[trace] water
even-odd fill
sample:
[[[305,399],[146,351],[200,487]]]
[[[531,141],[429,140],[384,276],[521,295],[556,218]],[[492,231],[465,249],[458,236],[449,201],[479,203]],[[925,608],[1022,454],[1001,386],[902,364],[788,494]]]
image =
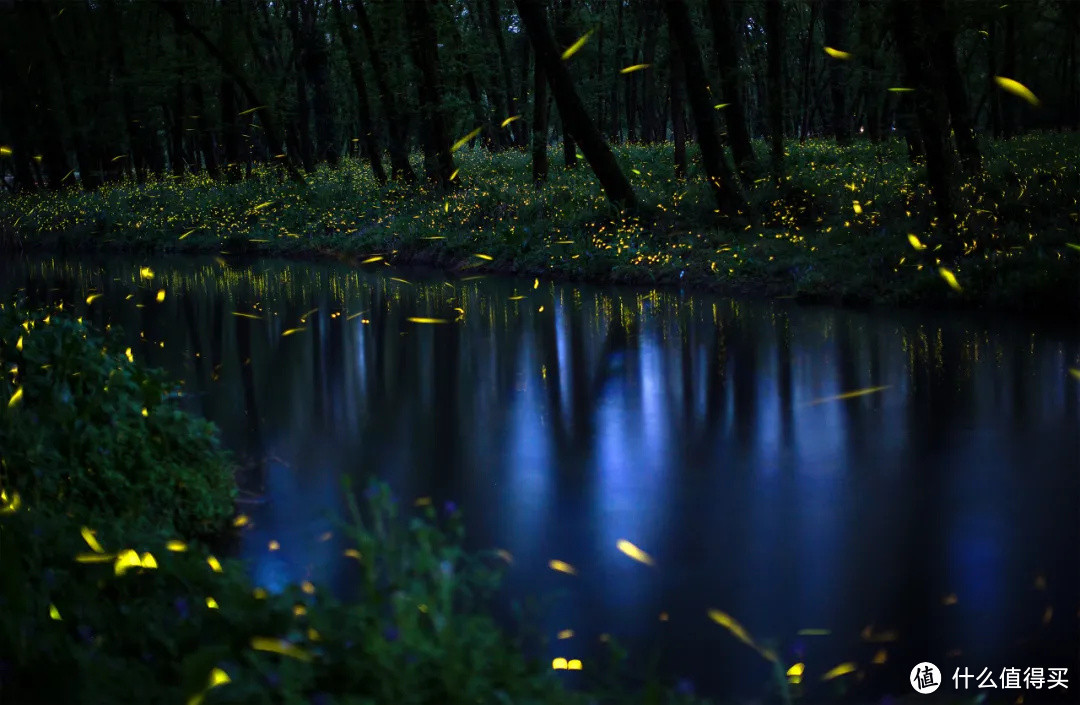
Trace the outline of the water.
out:
[[[660,652],[659,673],[691,680],[698,691],[733,698],[767,693],[772,667],[707,616],[709,608],[726,611],[788,663],[805,662],[807,695],[821,699],[909,695],[908,672],[917,661],[935,661],[949,679],[955,668],[1066,666],[1075,680],[1080,662],[1080,386],[1066,371],[1080,365],[1080,332],[992,316],[884,311],[863,312],[625,288],[594,287],[491,277],[465,278],[327,263],[151,259],[45,260],[0,264],[0,290],[25,289],[34,299],[83,303],[89,291],[103,292],[85,314],[96,323],[123,326],[137,356],[184,379],[188,406],[219,424],[227,445],[246,461],[245,488],[257,501],[244,507],[254,523],[238,548],[258,584],[271,588],[307,578],[347,592],[349,576],[338,539],[320,540],[343,507],[340,477],[382,477],[406,502],[422,496],[463,509],[471,546],[508,549],[515,559],[507,577],[506,597],[551,596],[538,624],[552,641],[544,657],[593,658],[600,635],[611,634],[644,661]],[[654,568],[632,561],[615,548],[623,538],[653,555]],[[861,673],[822,683],[819,675],[850,660]],[[551,571],[551,558],[573,564],[577,577]],[[885,388],[843,401],[829,397],[879,387]],[[449,319],[447,324],[410,323],[409,317]],[[553,638],[563,628],[576,631],[571,640]]]

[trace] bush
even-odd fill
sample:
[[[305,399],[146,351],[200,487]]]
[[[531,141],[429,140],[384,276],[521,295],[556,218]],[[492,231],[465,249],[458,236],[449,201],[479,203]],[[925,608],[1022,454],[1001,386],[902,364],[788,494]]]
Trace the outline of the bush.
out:
[[[177,405],[178,390],[158,371],[145,369],[110,335],[106,340],[91,332],[82,321],[57,311],[36,313],[15,302],[0,311],[0,360],[5,374],[0,378],[0,486],[10,495],[17,492],[26,505],[59,508],[77,522],[119,528],[158,529],[193,536],[217,532],[232,512],[235,484],[229,456],[219,447],[214,425],[183,412]]]
[[[404,520],[385,487],[373,486],[347,531],[349,548],[340,560],[356,563],[361,593],[347,605],[307,583],[272,595],[251,586],[241,566],[209,557],[204,548],[167,542],[154,534],[102,546],[97,554],[69,518],[23,506],[0,519],[0,552],[4,557],[0,619],[0,655],[8,661],[0,679],[3,702],[188,702],[201,695],[207,703],[379,703],[574,702],[547,671],[528,661],[481,607],[497,581],[497,556],[466,555],[460,547],[460,523],[455,513],[440,519],[433,510]]]

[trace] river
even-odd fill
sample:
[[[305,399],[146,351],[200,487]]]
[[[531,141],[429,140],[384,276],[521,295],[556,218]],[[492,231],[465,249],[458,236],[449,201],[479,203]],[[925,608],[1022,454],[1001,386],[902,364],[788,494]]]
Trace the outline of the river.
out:
[[[1057,327],[992,314],[840,309],[777,301],[742,301],[670,290],[599,287],[460,273],[454,276],[325,262],[145,257],[80,259],[36,258],[0,264],[0,290],[23,289],[34,301],[70,301],[97,325],[120,325],[138,357],[184,380],[185,405],[215,422],[244,466],[244,510],[253,520],[237,549],[258,584],[271,589],[307,578],[347,594],[351,573],[332,517],[343,512],[341,476],[383,478],[406,504],[423,497],[462,509],[471,548],[503,548],[513,556],[497,613],[506,616],[508,601],[544,596],[535,623],[550,640],[545,657],[581,658],[592,668],[601,635],[610,635],[668,679],[684,678],[700,692],[736,699],[769,691],[771,664],[709,617],[710,608],[728,613],[787,663],[804,662],[806,693],[823,698],[905,694],[909,670],[918,661],[933,661],[949,679],[955,668],[1065,666],[1075,680],[1080,648],[1080,385],[1067,371],[1080,366],[1080,333],[1074,323]],[[616,547],[624,539],[651,555],[653,566],[632,560]],[[859,672],[824,682],[820,675],[849,661]],[[574,576],[548,568],[555,558],[577,568]],[[86,307],[90,292],[105,294]]]

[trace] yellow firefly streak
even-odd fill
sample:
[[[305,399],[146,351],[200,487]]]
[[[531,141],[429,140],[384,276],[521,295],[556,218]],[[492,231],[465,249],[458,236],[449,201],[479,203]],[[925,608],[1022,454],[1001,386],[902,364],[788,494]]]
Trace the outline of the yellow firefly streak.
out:
[[[951,288],[957,291],[963,291],[956,277],[952,271],[941,266],[938,271],[941,276]]]
[[[654,561],[650,555],[632,543],[624,539],[617,540],[616,547],[620,551],[632,559],[647,565],[654,565]]]
[[[1033,106],[1039,106],[1041,102],[1026,86],[1013,79],[1000,76],[994,76],[994,80],[1000,88],[1021,98]]]
[[[915,250],[920,251],[924,250],[927,246],[923,244],[915,234],[909,233],[907,237],[909,242]]]
[[[450,152],[455,152],[466,144],[475,137],[482,131],[482,127],[477,127],[455,142],[451,147]]]
[[[550,561],[548,565],[553,570],[570,575],[576,575],[577,571],[573,566],[563,561],[555,559]]]
[[[255,650],[277,653],[298,660],[308,662],[312,660],[311,655],[305,651],[281,639],[268,637],[253,637],[251,641],[251,647]]]
[[[889,385],[873,387],[848,392],[833,396],[816,399],[808,403],[808,407],[832,401],[839,401],[863,396],[879,392],[889,388]]]
[[[564,61],[570,58],[580,50],[586,43],[593,33],[594,30],[590,30],[586,34],[582,36],[571,45],[562,53],[561,57]]]
[[[857,671],[857,665],[851,662],[845,662],[831,669],[822,676],[821,680],[826,681],[831,680],[836,678]]]

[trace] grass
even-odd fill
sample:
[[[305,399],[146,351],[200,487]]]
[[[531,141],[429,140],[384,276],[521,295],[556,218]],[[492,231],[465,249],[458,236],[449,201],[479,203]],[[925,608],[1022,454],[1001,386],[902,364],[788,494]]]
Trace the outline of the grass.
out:
[[[763,175],[748,192],[756,216],[751,220],[719,218],[707,187],[694,172],[688,180],[675,179],[668,144],[620,147],[615,150],[643,205],[635,212],[620,212],[608,202],[584,161],[567,170],[553,148],[551,180],[539,190],[529,182],[530,161],[524,153],[462,150],[454,154],[460,171],[449,193],[393,184],[380,188],[363,163],[349,159],[336,169],[320,168],[302,185],[287,181],[278,168],[256,166],[250,178],[233,184],[201,175],[110,185],[91,193],[74,189],[6,198],[0,216],[0,241],[6,248],[341,256],[367,266],[425,263],[445,268],[520,273],[600,282],[671,283],[735,293],[762,294],[846,303],[920,304],[1026,310],[1076,310],[1080,304],[1080,170],[1073,157],[1080,152],[1080,135],[1039,133],[984,146],[984,172],[962,184],[957,233],[948,237],[936,228],[921,168],[909,164],[902,141],[858,142],[843,148],[823,139],[789,144],[784,183],[778,187]],[[939,269],[953,272],[960,289],[949,286]],[[914,234],[927,249],[915,250],[907,235]]]

